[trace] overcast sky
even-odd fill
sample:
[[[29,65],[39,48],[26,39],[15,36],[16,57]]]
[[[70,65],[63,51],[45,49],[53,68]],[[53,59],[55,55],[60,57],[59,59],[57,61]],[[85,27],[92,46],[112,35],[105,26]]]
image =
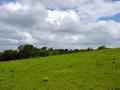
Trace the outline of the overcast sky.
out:
[[[50,47],[59,48],[85,48],[89,47],[93,48],[97,47],[101,45],[105,45],[111,47],[120,47],[120,0],[0,0],[0,50],[11,49],[15,49],[18,45],[25,44],[32,44],[39,47],[46,45]]]

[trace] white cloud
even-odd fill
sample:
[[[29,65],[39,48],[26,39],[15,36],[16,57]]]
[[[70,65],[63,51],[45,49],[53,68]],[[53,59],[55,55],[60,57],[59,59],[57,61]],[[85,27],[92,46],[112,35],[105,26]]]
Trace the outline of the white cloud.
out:
[[[7,4],[3,4],[1,8],[5,8],[10,11],[16,11],[26,9],[28,7],[24,7],[19,3],[11,3],[13,2]]]
[[[120,29],[120,23],[109,20],[110,21],[101,21],[97,19],[103,16],[110,16],[115,14],[120,13],[120,1],[116,2],[112,2],[111,0],[35,0],[37,1],[31,0],[17,0],[16,3],[11,2],[0,5],[0,42],[1,40],[0,46],[1,50],[7,48],[14,47],[21,44],[28,43],[38,45],[47,45],[51,47],[60,48],[79,48],[96,47],[105,44],[109,46],[115,47],[119,46],[120,42],[120,32],[119,27]]]
[[[7,3],[9,4],[2,5],[0,9],[0,13],[1,17],[0,18],[0,22],[8,24],[13,26],[22,27],[22,28],[27,27],[27,28],[35,25],[36,24],[40,23],[43,19],[44,21],[45,16],[46,18],[47,13],[44,7],[40,4],[36,4],[34,7],[30,4],[13,3]]]
[[[70,31],[74,32],[76,31],[73,31],[79,29],[77,28],[80,24],[80,18],[76,12],[74,11],[66,11],[68,12],[64,11],[59,11],[55,10],[53,11],[48,11],[48,17],[46,18],[46,22],[50,25],[52,26],[52,30],[58,31],[59,32],[63,32],[61,31],[66,32],[72,32]]]

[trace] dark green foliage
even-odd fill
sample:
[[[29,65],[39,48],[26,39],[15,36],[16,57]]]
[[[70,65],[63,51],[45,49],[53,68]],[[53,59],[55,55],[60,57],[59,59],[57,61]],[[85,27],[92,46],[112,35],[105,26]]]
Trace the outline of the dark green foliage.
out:
[[[43,57],[48,56],[49,56],[49,52],[48,51],[40,50],[39,52],[39,56]]]
[[[44,46],[45,47],[43,47],[39,50],[46,51],[48,50],[48,48]]]
[[[38,49],[32,45],[27,45],[29,44],[25,45],[21,45],[18,47],[19,53],[18,52],[19,58],[27,58],[39,56],[39,49]]]
[[[2,53],[1,58],[0,60],[4,60],[5,61],[18,59],[18,52],[15,50],[6,50]]]
[[[53,55],[58,55],[71,53],[75,52],[73,53],[81,51],[78,49],[74,50],[62,49],[55,49],[46,47],[38,48],[37,48],[32,45],[27,44],[25,45],[21,45],[18,47],[18,51],[16,50],[5,50],[4,52],[0,53],[0,61],[6,61],[18,59],[32,58],[35,57],[43,57]]]
[[[75,50],[69,49],[57,49],[49,48],[45,46],[41,48],[34,47],[33,45],[27,44],[26,45],[22,45],[18,46],[18,50],[5,50],[4,52],[0,53],[0,61],[6,61],[19,59],[23,59],[37,57],[43,57],[55,55],[60,55],[64,54],[77,53],[81,52],[92,51],[93,49],[92,48],[82,49],[73,49]],[[100,50],[105,49],[107,48],[105,46],[101,46],[96,50]]]
[[[97,48],[99,50],[106,49],[106,46],[104,45]]]
[[[0,62],[2,59],[2,53],[0,51]]]

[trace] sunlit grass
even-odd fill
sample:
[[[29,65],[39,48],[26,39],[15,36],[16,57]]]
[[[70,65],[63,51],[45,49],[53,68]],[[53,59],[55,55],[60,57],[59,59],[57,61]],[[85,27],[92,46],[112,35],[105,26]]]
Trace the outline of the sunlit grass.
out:
[[[84,52],[73,54],[64,55],[47,57],[43,58],[38,58],[23,60],[14,61],[6,62],[0,62],[0,90],[120,90],[120,49],[107,49],[105,50],[85,52]]]

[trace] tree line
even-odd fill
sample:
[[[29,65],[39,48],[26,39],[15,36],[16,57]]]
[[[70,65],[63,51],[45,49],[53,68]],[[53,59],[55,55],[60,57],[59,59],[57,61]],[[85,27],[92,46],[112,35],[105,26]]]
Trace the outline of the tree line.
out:
[[[75,50],[71,49],[55,49],[46,47],[38,48],[32,45],[26,44],[24,45],[22,45],[18,46],[17,50],[11,50],[13,49],[7,50],[2,51],[4,52],[0,52],[0,61],[7,61],[19,59],[20,61],[20,59],[24,59],[36,57],[43,57],[55,55],[60,55],[65,54],[76,53],[86,51],[90,51],[94,50],[90,48],[86,49],[73,49]],[[101,46],[97,49],[100,50],[106,48],[105,46]]]

